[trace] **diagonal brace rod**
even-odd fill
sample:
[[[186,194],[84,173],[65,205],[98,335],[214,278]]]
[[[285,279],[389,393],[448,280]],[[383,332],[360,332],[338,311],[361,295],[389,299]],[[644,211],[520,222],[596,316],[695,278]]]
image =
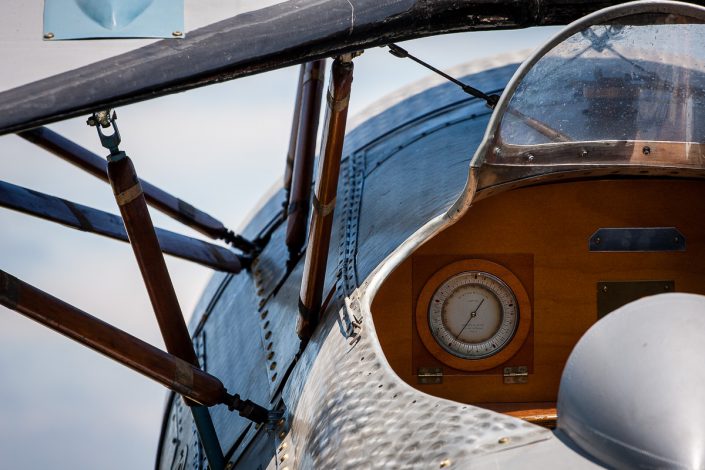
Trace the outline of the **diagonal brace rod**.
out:
[[[97,234],[125,242],[129,241],[122,219],[118,216],[96,209],[5,182],[0,181],[0,206],[11,209],[80,230]],[[180,258],[189,260],[214,269],[238,274],[249,260],[241,257],[225,248],[163,229],[155,228],[160,247],[163,252]]]

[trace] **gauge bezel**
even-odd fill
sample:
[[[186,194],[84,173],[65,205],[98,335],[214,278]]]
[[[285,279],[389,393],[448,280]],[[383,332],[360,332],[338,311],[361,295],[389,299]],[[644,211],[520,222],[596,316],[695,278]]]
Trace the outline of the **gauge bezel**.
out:
[[[517,277],[505,267],[490,261],[479,259],[467,259],[458,261],[445,266],[432,275],[424,285],[418,299],[415,313],[417,330],[422,342],[426,348],[436,359],[453,368],[466,371],[481,371],[491,369],[500,365],[512,358],[519,350],[525,342],[530,330],[532,315],[531,303],[527,291]],[[463,358],[455,355],[443,348],[432,334],[429,323],[429,306],[434,295],[440,286],[452,278],[467,271],[478,271],[486,273],[498,279],[508,287],[516,299],[518,320],[513,337],[497,352],[489,356],[478,358]]]

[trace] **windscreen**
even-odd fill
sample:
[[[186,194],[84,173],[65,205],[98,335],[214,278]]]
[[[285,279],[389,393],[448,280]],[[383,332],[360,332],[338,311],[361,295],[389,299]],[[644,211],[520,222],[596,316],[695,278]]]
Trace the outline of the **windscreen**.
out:
[[[502,116],[492,158],[497,163],[524,156],[533,149],[530,159],[542,156],[534,163],[549,163],[546,159],[552,158],[561,163],[587,163],[591,157],[603,161],[698,165],[705,161],[700,144],[705,143],[705,26],[699,19],[673,14],[649,13],[621,17],[604,24],[591,25],[562,41],[537,61],[521,80]],[[579,150],[565,152],[557,150],[575,147],[575,143],[585,143]]]

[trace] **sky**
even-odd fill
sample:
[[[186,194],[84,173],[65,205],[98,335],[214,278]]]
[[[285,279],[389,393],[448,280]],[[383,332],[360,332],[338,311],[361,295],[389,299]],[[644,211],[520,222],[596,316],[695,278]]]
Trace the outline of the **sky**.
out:
[[[164,387],[14,312],[0,306],[0,468],[104,469],[153,468],[166,394]],[[282,179],[298,70],[294,67],[116,109],[123,142],[120,148],[130,155],[141,178],[150,182],[220,219],[230,228],[237,230],[265,193]],[[31,284],[158,347],[164,348],[155,319],[131,249],[127,244],[64,227],[0,208],[0,268]],[[0,179],[117,214],[110,186],[13,135],[0,138]],[[402,44],[412,53],[442,69],[475,60],[538,46],[558,31],[555,27],[517,31],[472,33],[410,41]],[[413,62],[392,57],[385,49],[375,48],[356,58],[350,108],[351,117],[387,94],[427,76],[428,72]],[[184,315],[188,321],[212,270],[167,256],[166,260]],[[105,155],[94,129],[87,126],[84,117],[54,124],[49,127],[101,155]],[[155,225],[196,237],[200,235],[155,211],[151,212]]]

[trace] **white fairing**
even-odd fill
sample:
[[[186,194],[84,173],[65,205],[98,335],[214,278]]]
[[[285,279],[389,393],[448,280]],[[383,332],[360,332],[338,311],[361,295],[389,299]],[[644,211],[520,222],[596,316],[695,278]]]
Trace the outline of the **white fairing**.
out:
[[[705,353],[705,296],[689,294],[662,294],[635,301],[609,314],[588,330],[572,352],[562,376],[558,400],[558,427],[585,451],[611,467],[622,468],[705,468],[705,369],[702,364]]]

